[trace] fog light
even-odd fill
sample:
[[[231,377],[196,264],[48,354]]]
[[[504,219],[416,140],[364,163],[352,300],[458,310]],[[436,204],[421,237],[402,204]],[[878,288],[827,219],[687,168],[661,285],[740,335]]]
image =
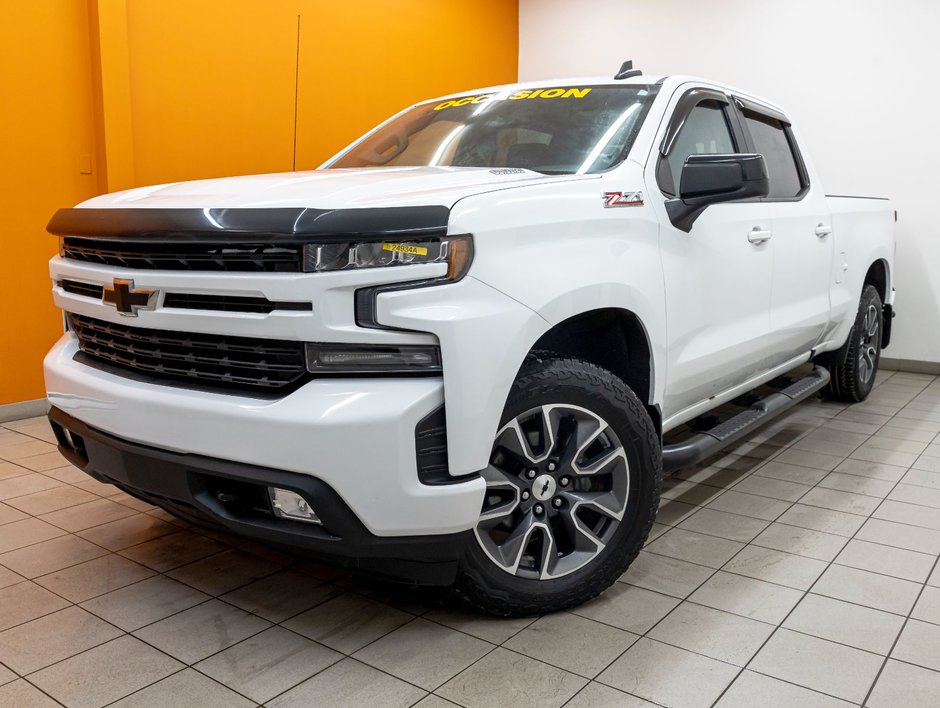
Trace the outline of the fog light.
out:
[[[268,491],[274,513],[277,517],[317,524],[322,524],[321,520],[302,496],[292,491],[269,486]]]
[[[356,345],[309,343],[306,346],[307,369],[314,373],[392,374],[399,373],[432,373],[441,371],[441,355],[439,347],[431,345]]]

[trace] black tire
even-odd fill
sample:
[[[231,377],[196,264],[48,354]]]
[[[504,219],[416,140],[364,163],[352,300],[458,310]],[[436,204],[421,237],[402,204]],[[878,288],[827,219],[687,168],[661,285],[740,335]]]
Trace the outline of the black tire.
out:
[[[883,305],[877,289],[868,283],[863,289],[855,322],[849,336],[849,345],[845,361],[840,364],[831,364],[827,366],[831,375],[830,382],[824,393],[827,398],[842,402],[852,403],[864,401],[872,390],[877,372],[880,359],[883,324]]]
[[[549,353],[540,353],[527,358],[512,388],[505,407],[501,427],[501,435],[522,416],[539,410],[545,431],[554,418],[559,428],[541,439],[547,460],[542,474],[531,481],[528,512],[523,512],[524,491],[514,491],[512,518],[541,519],[547,527],[535,542],[538,549],[526,557],[521,549],[517,558],[531,559],[533,566],[558,568],[568,562],[565,574],[536,577],[540,568],[526,570],[517,559],[515,572],[501,565],[484,548],[484,538],[492,540],[483,527],[490,489],[481,512],[481,524],[462,562],[455,590],[470,604],[499,616],[523,616],[557,611],[576,606],[600,594],[620,577],[643,547],[657,513],[662,481],[661,443],[645,407],[625,383],[610,372],[582,360]],[[624,507],[617,522],[598,512],[599,503],[565,501],[603,494],[606,503],[616,496],[604,486],[617,487],[618,503]],[[536,492],[545,493],[547,487],[539,482],[554,468],[557,482],[539,513]],[[591,526],[591,533],[607,542],[586,551],[580,548],[588,536],[573,529]],[[489,475],[498,461],[508,466],[515,458],[495,443]],[[522,450],[532,450],[530,434],[513,429]],[[589,445],[581,444],[583,424],[597,426]],[[534,470],[523,469],[516,481],[528,486],[526,475]],[[528,549],[533,535],[514,548]],[[578,541],[565,544],[565,532]],[[619,486],[615,479],[625,479],[629,485]],[[509,520],[489,523],[511,524]]]

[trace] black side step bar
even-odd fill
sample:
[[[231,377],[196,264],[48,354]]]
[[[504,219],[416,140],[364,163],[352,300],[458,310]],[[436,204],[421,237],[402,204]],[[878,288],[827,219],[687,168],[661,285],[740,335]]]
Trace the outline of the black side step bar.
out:
[[[782,390],[772,393],[743,411],[708,431],[697,434],[682,442],[664,446],[662,458],[664,472],[670,472],[692,466],[745,436],[774,417],[804,400],[825,386],[830,381],[829,371],[821,367],[815,367],[809,374]]]

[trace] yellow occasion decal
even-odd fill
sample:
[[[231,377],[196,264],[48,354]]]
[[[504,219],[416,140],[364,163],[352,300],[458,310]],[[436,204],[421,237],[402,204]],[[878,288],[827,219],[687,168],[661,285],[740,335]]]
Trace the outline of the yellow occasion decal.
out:
[[[560,88],[524,89],[507,96],[500,96],[496,94],[483,94],[445,101],[435,107],[434,111],[480,103],[490,100],[512,100],[533,99],[574,98],[578,99],[583,98],[592,90],[589,86],[584,88]]]

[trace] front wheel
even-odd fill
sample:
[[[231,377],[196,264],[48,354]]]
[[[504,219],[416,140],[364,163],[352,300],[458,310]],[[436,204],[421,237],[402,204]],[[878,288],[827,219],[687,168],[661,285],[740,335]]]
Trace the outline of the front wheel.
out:
[[[584,361],[548,354],[530,357],[523,366],[508,399],[484,477],[487,486],[474,541],[462,565],[457,590],[470,603],[492,613],[507,616],[552,612],[580,604],[605,590],[626,570],[644,544],[657,510],[661,481],[661,449],[655,429],[641,402],[621,380],[609,372]]]
[[[860,402],[866,399],[873,387],[880,359],[883,321],[883,304],[877,289],[868,283],[863,289],[855,323],[849,336],[849,346],[845,362],[828,366],[831,376],[826,395],[829,399],[850,403]]]

